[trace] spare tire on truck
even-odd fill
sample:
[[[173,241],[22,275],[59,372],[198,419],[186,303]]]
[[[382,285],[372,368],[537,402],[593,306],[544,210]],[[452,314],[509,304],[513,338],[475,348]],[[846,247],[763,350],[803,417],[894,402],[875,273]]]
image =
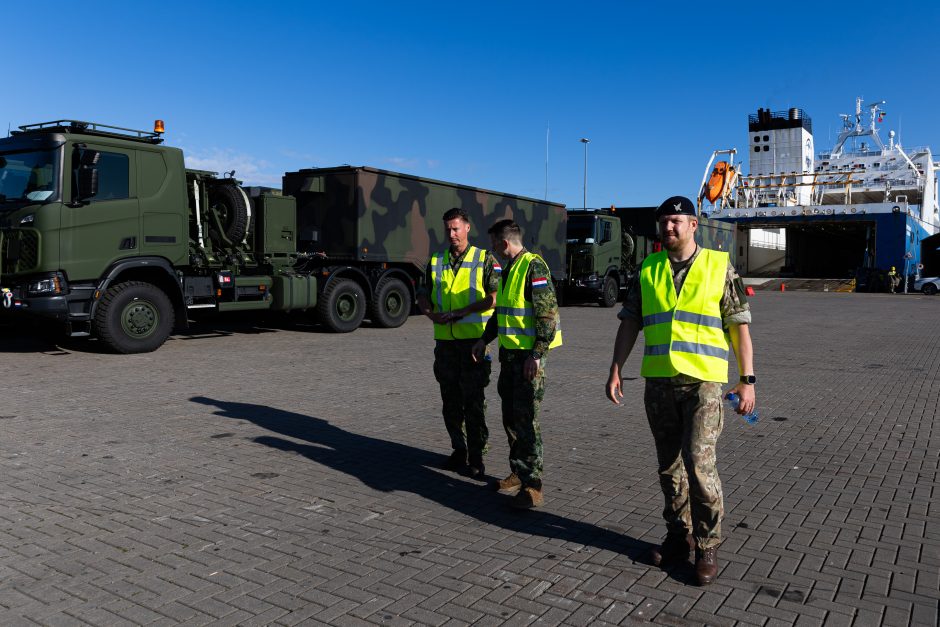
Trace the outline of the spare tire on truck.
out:
[[[226,238],[233,243],[242,242],[248,231],[250,211],[246,195],[234,184],[220,184],[211,189],[209,193],[210,206],[217,212]]]

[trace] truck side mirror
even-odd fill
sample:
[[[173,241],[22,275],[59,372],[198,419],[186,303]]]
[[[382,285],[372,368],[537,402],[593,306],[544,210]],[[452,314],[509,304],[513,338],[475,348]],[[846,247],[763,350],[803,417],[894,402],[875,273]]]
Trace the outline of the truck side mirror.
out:
[[[76,172],[75,180],[76,186],[75,200],[78,202],[83,202],[95,197],[98,192],[98,162],[100,158],[100,153],[94,150],[84,149],[80,151],[79,162]]]

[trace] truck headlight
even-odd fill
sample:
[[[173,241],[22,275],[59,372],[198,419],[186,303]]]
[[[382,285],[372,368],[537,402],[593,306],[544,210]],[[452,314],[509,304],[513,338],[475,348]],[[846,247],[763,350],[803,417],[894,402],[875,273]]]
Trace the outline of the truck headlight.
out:
[[[66,291],[67,287],[64,277],[60,272],[53,275],[31,281],[28,283],[27,292],[29,296],[56,294],[60,294]]]
[[[599,278],[596,272],[590,274],[586,277],[586,281],[595,281]]]

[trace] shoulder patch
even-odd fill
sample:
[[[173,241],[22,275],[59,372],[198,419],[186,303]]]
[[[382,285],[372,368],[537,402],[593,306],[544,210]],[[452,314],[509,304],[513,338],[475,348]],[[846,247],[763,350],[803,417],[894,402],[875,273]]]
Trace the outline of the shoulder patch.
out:
[[[548,279],[544,277],[533,277],[532,282],[532,288],[544,288],[548,287]]]
[[[494,261],[493,266],[493,270],[498,273],[502,273],[502,268],[498,261]]]

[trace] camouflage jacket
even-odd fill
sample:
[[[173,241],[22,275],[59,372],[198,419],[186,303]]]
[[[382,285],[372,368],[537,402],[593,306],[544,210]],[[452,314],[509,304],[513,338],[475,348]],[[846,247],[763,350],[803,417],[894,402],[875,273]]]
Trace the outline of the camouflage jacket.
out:
[[[486,251],[484,263],[483,285],[484,291],[488,294],[496,292],[498,288],[499,272],[496,270],[499,266],[492,252]],[[432,273],[431,262],[429,261],[425,272],[424,283],[416,288],[416,296],[423,296],[430,299],[430,291],[432,287]],[[460,254],[456,256],[452,256],[450,260],[452,268],[455,272],[463,261],[470,246],[469,246]]]
[[[729,261],[726,273],[724,291],[720,304],[723,326],[727,329],[730,325],[751,324],[751,312],[747,301],[743,282]],[[639,271],[628,284],[623,306],[618,315],[618,319],[633,319],[642,329],[642,303]],[[673,280],[678,296],[690,268],[702,248],[698,247],[690,259],[681,263],[670,262],[673,275]],[[680,375],[669,380],[676,384],[695,383],[699,380],[684,375]]]
[[[512,361],[516,359],[524,359],[531,355],[541,357],[548,353],[549,345],[554,338],[559,319],[557,299],[549,268],[541,257],[535,257],[530,263],[525,281],[524,296],[526,300],[533,303],[536,335],[535,344],[532,350],[506,350],[500,347],[500,361]],[[489,321],[481,339],[488,344],[498,336],[497,316],[493,316]],[[523,249],[502,271],[503,286],[513,262],[527,250]],[[548,278],[544,287],[532,287],[533,278]]]

